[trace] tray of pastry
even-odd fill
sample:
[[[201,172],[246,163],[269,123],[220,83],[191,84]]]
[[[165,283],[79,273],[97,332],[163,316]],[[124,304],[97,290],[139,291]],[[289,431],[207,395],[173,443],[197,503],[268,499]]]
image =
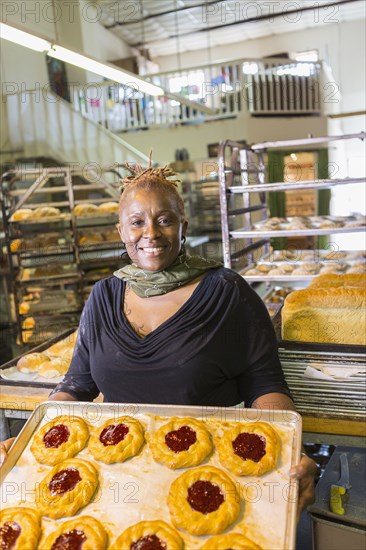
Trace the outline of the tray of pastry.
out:
[[[194,407],[159,405],[62,402],[42,403],[31,415],[15,442],[2,469],[1,504],[3,518],[22,524],[22,515],[29,514],[34,517],[32,534],[39,537],[41,548],[51,548],[57,537],[65,539],[78,529],[82,541],[90,537],[91,548],[116,550],[147,547],[147,542],[154,543],[154,548],[190,549],[247,548],[257,549],[280,548],[293,549],[295,545],[297,482],[289,479],[289,468],[299,461],[301,440],[301,417],[293,411],[260,410],[240,408]],[[94,540],[88,529],[89,524],[94,525]]]
[[[58,327],[58,334],[52,338],[40,344],[32,349],[0,366],[0,385],[42,387],[54,387],[56,383],[62,380],[63,376],[67,370],[75,344],[77,332],[74,327],[60,333],[60,327]]]
[[[231,231],[232,236],[241,237],[261,237],[265,236],[272,237],[299,236],[308,236],[327,235],[337,233],[364,231],[366,224],[366,217],[362,215],[355,215],[351,216],[314,216],[292,217],[284,218],[272,217],[254,224],[252,229],[246,228]]]
[[[316,263],[320,261],[325,262],[333,262],[338,261],[352,264],[355,262],[359,262],[366,261],[366,251],[362,250],[340,250],[330,243],[328,249],[311,249],[297,250],[293,248],[281,250],[273,250],[267,254],[258,258],[258,262],[263,261],[271,262],[282,261],[291,262],[304,261]]]
[[[67,212],[63,212],[58,208],[46,206],[42,206],[34,209],[30,208],[23,208],[16,210],[10,217],[8,221],[12,223],[31,224],[58,222],[71,220],[71,214]]]
[[[95,251],[112,248],[122,248],[122,243],[121,238],[116,228],[104,229],[99,231],[95,228],[79,232],[78,240],[80,252]]]
[[[284,261],[270,262],[261,261],[252,264],[239,273],[248,281],[292,281],[311,280],[318,275],[329,274],[341,274],[366,273],[366,263],[363,258],[362,260],[347,263],[340,261],[334,261],[314,262],[302,260],[288,262]]]
[[[23,238],[17,238],[12,240],[10,246],[11,252],[18,253],[23,257],[31,257],[35,255],[39,256],[62,253],[73,252],[74,248],[73,238],[71,231],[64,231],[61,233],[57,233],[53,232],[40,235],[38,234],[28,235]]]
[[[80,278],[80,275],[77,270],[77,266],[74,264],[49,263],[47,264],[42,264],[36,267],[28,268],[21,268],[19,274],[18,282],[25,283],[42,280],[42,283],[50,283],[62,280]]]
[[[118,219],[119,207],[118,202],[114,201],[108,201],[102,203],[98,205],[90,203],[80,203],[75,206],[73,210],[74,215],[79,219],[86,218],[92,219],[97,217],[114,218]]]

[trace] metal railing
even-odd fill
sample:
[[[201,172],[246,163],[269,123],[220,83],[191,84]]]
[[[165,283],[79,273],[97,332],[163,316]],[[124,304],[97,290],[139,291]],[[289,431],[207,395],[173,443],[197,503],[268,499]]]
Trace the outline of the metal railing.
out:
[[[71,100],[76,110],[86,117],[104,126],[111,131],[116,133],[140,129],[164,127],[186,124],[196,124],[211,120],[235,117],[243,113],[253,115],[321,115],[321,95],[320,91],[321,73],[321,62],[302,62],[270,58],[272,59],[243,59],[201,67],[196,67],[150,75],[146,79],[170,92],[163,96],[152,96],[142,93],[136,88],[110,82],[90,84],[83,88],[74,88]]]

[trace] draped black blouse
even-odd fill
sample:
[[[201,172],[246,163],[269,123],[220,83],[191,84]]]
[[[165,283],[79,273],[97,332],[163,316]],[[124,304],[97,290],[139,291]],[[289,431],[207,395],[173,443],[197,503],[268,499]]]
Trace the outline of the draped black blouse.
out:
[[[91,401],[101,392],[106,402],[230,406],[243,402],[248,408],[255,399],[270,392],[289,393],[278,357],[276,339],[268,313],[262,301],[240,275],[226,268],[218,268],[207,272],[190,297],[177,312],[144,338],[137,336],[123,313],[123,301],[125,282],[113,276],[96,283],[82,313],[75,350],[68,373],[54,391],[65,391],[81,401]]]

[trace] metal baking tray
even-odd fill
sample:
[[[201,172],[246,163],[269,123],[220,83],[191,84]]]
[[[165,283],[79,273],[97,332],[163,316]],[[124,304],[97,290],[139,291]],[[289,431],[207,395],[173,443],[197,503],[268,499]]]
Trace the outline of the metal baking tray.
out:
[[[9,221],[10,223],[26,225],[40,224],[56,222],[70,221],[71,219],[71,214],[69,213],[64,213],[57,216],[41,217],[22,220],[12,220],[10,217]]]
[[[273,250],[259,258],[258,257],[257,263],[261,263],[263,261],[273,263],[283,262],[294,263],[300,261],[319,263],[320,262],[324,262],[325,264],[334,262],[347,263],[351,264],[361,262],[366,260],[366,252],[362,250],[331,250],[331,243],[328,249],[277,250]],[[339,253],[346,255],[340,258],[332,258],[332,255],[335,255]],[[308,259],[304,259],[304,255],[312,256]],[[346,256],[350,254],[350,258]]]
[[[80,279],[81,275],[77,271],[77,266],[73,264],[66,264],[63,266],[63,273],[60,273],[53,275],[36,276],[35,272],[37,268],[21,268],[19,275],[19,282],[22,283],[38,282],[42,281],[42,283],[52,283],[54,282],[59,283],[64,280],[66,281],[74,279]]]
[[[222,429],[223,423],[262,421],[270,423],[279,431],[281,438],[281,455],[276,469],[260,477],[251,476],[239,477],[227,472],[236,485],[242,503],[239,519],[224,532],[244,532],[263,548],[283,548],[293,550],[295,546],[297,495],[297,481],[290,481],[289,474],[290,467],[299,462],[301,439],[301,417],[294,411],[260,410],[237,407],[233,408],[108,403],[44,402],[33,412],[14,443],[2,468],[1,504],[8,506],[18,505],[19,500],[32,506],[36,497],[34,489],[49,470],[49,466],[37,463],[30,450],[30,442],[34,433],[43,425],[59,415],[81,416],[93,427],[101,425],[107,419],[115,419],[123,415],[132,415],[143,423],[148,434],[174,416],[193,417],[204,421],[211,432]],[[110,528],[113,542],[125,528],[142,520],[162,520],[172,524],[166,500],[171,483],[182,474],[182,470],[172,470],[154,461],[147,442],[139,455],[122,463],[108,465],[98,462],[97,467],[99,473],[100,487],[94,500],[82,509],[81,514],[94,516]],[[206,536],[195,536],[179,531],[185,543],[185,547],[191,550],[198,550],[206,540]],[[217,450],[204,463],[225,470],[218,460]],[[86,446],[76,457],[94,462]],[[43,528],[47,537],[53,523],[43,520]]]
[[[1,375],[3,370],[13,367],[15,367],[19,359],[24,356],[35,352],[39,353],[44,351],[57,342],[64,339],[75,331],[77,327],[73,327],[42,343],[20,355],[14,358],[0,366],[0,385],[26,387],[53,388],[57,382],[52,382],[51,378],[49,382],[31,381],[5,380]]]

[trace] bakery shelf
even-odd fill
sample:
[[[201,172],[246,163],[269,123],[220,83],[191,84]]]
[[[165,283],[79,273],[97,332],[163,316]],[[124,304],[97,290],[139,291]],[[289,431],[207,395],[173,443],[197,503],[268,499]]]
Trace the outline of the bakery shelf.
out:
[[[13,224],[24,225],[31,226],[29,225],[39,224],[59,223],[71,220],[71,213],[66,213],[59,216],[54,216],[39,218],[35,218],[20,220],[14,220],[10,218],[8,221]],[[37,206],[44,206],[46,203],[41,203]],[[47,203],[47,207],[51,205],[51,203]],[[34,207],[38,205],[30,205]]]
[[[339,233],[345,233],[364,232],[366,228],[365,226],[360,226],[358,227],[341,227],[317,229],[311,228],[300,230],[271,230],[247,229],[243,228],[238,230],[230,231],[231,238],[240,238],[275,237],[315,236],[328,235]]]
[[[263,183],[258,185],[250,184],[247,185],[245,191],[249,193],[253,193],[277,191],[285,191],[311,189],[327,189],[334,186],[341,185],[346,185],[364,183],[366,182],[366,178],[347,178],[343,179],[333,179],[313,180],[293,182],[289,182]],[[231,186],[227,188],[230,193],[236,194],[243,193],[243,186]]]

